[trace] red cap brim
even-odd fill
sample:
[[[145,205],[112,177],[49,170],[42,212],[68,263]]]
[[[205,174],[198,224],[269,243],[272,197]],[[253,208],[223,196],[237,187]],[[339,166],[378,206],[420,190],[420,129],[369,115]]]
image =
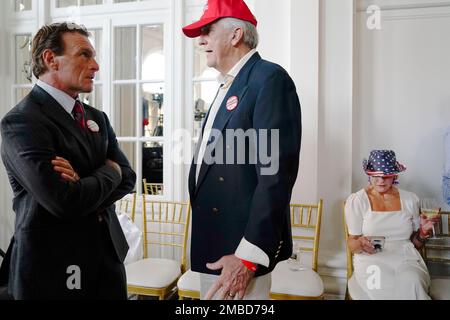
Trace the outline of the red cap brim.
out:
[[[201,34],[201,29],[205,26],[221,18],[219,17],[210,17],[212,18],[208,18],[202,19],[183,28],[182,27],[183,32],[187,37],[191,38],[195,38],[200,36]]]

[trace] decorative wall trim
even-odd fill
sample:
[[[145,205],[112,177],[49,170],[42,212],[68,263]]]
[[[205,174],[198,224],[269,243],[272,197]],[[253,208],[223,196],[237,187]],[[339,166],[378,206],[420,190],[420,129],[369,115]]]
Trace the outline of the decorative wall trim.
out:
[[[435,0],[431,1],[421,0],[357,0],[357,12],[365,12],[370,5],[376,5],[380,7],[382,11],[396,10],[419,9],[429,8],[450,7],[450,0]]]
[[[145,11],[150,10],[150,11],[161,10],[170,10],[171,1],[167,0],[154,0],[150,1],[131,2],[108,4],[87,6],[77,7],[59,8],[55,8],[52,0],[51,11],[51,18],[65,17],[73,15],[80,15],[84,17],[92,15],[118,14],[127,13],[132,13]]]
[[[414,19],[422,19],[445,18],[450,17],[450,4],[449,6],[429,7],[417,8],[413,8],[406,10],[401,9],[384,11],[381,13],[381,17],[382,21],[388,21]],[[367,15],[366,11],[359,11],[355,13],[357,18],[363,18]]]

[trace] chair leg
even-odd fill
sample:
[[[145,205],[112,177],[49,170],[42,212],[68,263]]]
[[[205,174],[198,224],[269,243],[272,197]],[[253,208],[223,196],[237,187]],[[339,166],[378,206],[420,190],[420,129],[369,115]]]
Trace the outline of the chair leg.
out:
[[[349,293],[348,286],[346,289],[345,296],[345,300],[352,300],[352,299]]]

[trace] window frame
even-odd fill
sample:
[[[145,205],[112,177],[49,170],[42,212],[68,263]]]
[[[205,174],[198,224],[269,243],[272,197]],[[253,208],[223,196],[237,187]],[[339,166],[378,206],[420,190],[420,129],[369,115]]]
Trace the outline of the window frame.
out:
[[[142,144],[149,141],[163,142],[163,169],[164,195],[154,197],[163,200],[185,201],[189,199],[187,181],[190,163],[176,164],[171,161],[174,143],[173,138],[174,130],[179,129],[187,130],[192,136],[193,132],[194,118],[193,84],[192,80],[193,72],[193,53],[192,40],[187,38],[182,34],[181,29],[187,21],[196,20],[203,11],[205,0],[153,0],[113,4],[111,0],[104,0],[104,4],[77,7],[70,11],[65,8],[55,8],[56,0],[32,0],[32,11],[14,12],[6,22],[8,40],[6,45],[10,46],[6,60],[11,62],[11,72],[15,72],[14,43],[15,35],[31,33],[32,38],[41,25],[54,22],[69,21],[84,24],[88,30],[98,29],[102,30],[102,55],[100,63],[102,78],[93,82],[95,86],[101,85],[102,99],[102,109],[114,124],[113,54],[113,32],[114,26],[164,24],[164,54],[166,63],[164,105],[164,137],[146,137],[138,136],[138,131],[134,137],[118,137],[118,141],[135,143],[136,168],[138,176],[136,187],[138,194],[142,193]],[[14,79],[5,81],[9,88],[7,93],[11,95],[4,98],[12,108],[15,104],[15,90],[21,86],[14,83]],[[140,84],[136,93],[136,105],[142,94],[142,84],[151,82],[139,79]],[[139,107],[136,116],[137,124],[142,118],[142,111]],[[25,86],[31,88],[35,85],[36,78],[33,83]],[[138,47],[138,58],[141,59],[141,51]],[[10,0],[12,11],[14,2]],[[137,69],[141,68],[138,62]],[[137,131],[141,128],[137,126]]]

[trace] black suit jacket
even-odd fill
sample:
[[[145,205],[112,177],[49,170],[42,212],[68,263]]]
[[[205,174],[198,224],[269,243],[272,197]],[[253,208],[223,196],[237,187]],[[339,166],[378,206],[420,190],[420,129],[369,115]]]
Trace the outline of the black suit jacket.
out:
[[[89,286],[102,270],[98,270],[99,262],[94,249],[101,239],[98,230],[99,214],[103,215],[113,245],[105,246],[105,250],[114,250],[118,261],[123,262],[128,250],[128,246],[114,210],[114,202],[128,193],[134,188],[136,176],[124,154],[120,150],[113,130],[106,115],[85,104],[86,120],[94,120],[100,128],[99,132],[85,131],[81,130],[76,122],[51,96],[38,86],[35,86],[29,95],[10,111],[1,121],[2,144],[1,153],[14,194],[13,209],[16,214],[14,239],[10,249],[9,292],[17,299],[54,297],[61,298],[69,297],[75,293],[67,290],[66,281],[68,277],[67,268],[73,264],[81,268],[82,295],[87,296],[91,294]],[[54,169],[51,162],[57,155],[69,161],[81,178],[77,183],[65,182]],[[122,177],[111,167],[105,164],[106,159],[110,159],[118,163],[122,170]]]
[[[189,178],[189,190],[193,213],[192,220],[191,261],[193,271],[220,275],[220,271],[212,271],[206,268],[206,263],[218,261],[222,256],[235,253],[242,237],[263,250],[269,256],[270,264],[267,268],[260,266],[256,275],[262,275],[272,271],[277,262],[289,258],[292,252],[292,245],[289,206],[292,188],[296,180],[298,170],[301,139],[301,114],[299,101],[293,81],[284,69],[277,65],[261,59],[256,52],[239,72],[222,103],[213,124],[213,128],[223,133],[220,139],[211,139],[209,148],[214,148],[214,157],[220,150],[224,156],[230,151],[235,164],[216,164],[209,165],[203,162],[200,170],[197,185],[195,181],[196,163],[192,163]],[[265,167],[264,160],[258,156],[256,163],[250,161],[251,155],[258,155],[261,147],[270,149],[270,136],[266,144],[258,138],[256,145],[247,141],[245,154],[246,164],[237,164],[238,148],[234,141],[226,136],[226,129],[243,130],[255,129],[258,135],[262,129],[279,129],[279,169],[274,175],[262,175],[261,169]],[[226,107],[229,97],[238,96],[238,107],[230,112]]]

